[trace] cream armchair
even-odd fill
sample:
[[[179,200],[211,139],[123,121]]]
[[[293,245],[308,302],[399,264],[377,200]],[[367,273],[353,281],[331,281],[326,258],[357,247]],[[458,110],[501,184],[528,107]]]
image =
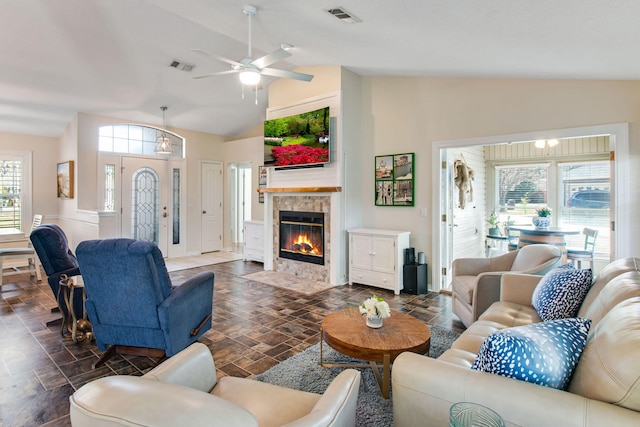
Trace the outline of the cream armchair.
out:
[[[73,427],[121,425],[152,426],[214,426],[237,427],[256,426],[285,426],[294,427],[311,426],[318,427],[323,426],[346,427],[355,425],[356,407],[361,373],[352,369],[345,370],[336,377],[322,395],[294,390],[244,378],[224,377],[217,379],[215,365],[210,351],[204,344],[194,343],[141,377],[122,375],[98,379],[83,386],[70,397],[70,416]]]
[[[499,300],[500,294],[500,278],[506,272],[542,275],[561,264],[562,258],[562,252],[557,246],[545,244],[526,245],[520,249],[500,256],[489,258],[463,258],[454,260],[452,267],[452,310],[467,328],[493,303]]]

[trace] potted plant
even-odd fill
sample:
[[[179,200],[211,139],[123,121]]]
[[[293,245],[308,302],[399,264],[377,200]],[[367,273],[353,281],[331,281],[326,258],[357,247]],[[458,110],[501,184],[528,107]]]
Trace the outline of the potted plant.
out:
[[[537,216],[533,217],[533,224],[536,228],[541,229],[548,229],[551,223],[551,212],[550,208],[546,207],[542,207],[536,209]]]
[[[495,211],[495,210],[491,212],[491,213],[487,219],[487,223],[489,224],[488,234],[495,237],[500,236],[500,231],[499,227],[500,223],[499,218]]]

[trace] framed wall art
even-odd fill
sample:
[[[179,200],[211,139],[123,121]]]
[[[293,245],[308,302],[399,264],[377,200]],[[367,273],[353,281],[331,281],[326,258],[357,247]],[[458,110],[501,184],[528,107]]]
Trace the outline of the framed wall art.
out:
[[[74,198],[74,161],[71,160],[66,162],[60,163],[57,164],[57,197],[59,198],[70,199]]]
[[[375,206],[414,206],[414,153],[403,153],[375,157]]]

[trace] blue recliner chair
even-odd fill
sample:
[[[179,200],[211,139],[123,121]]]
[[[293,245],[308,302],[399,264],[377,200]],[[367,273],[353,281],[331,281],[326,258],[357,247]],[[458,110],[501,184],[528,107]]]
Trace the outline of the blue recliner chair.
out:
[[[132,354],[163,358],[172,356],[194,342],[205,332],[211,328],[214,276],[213,272],[201,272],[177,287],[172,287],[162,254],[157,245],[151,242],[122,238],[84,241],[77,246],[76,253],[82,273],[87,299],[85,304],[99,350],[107,350],[94,366],[99,366],[115,353]]]
[[[58,294],[60,280],[63,274],[69,277],[80,275],[79,265],[76,258],[68,247],[68,241],[66,236],[60,227],[54,224],[42,224],[31,232],[30,237],[33,246],[47,275],[47,279],[54,296],[58,301],[60,310],[66,318],[68,310],[63,299]],[[75,313],[83,313],[83,305],[82,294],[79,292],[74,295],[73,305]]]

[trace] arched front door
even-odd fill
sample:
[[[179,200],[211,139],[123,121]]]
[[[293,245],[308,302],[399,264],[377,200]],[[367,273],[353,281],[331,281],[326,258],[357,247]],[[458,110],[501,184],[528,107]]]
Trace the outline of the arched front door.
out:
[[[168,256],[168,234],[171,210],[168,201],[168,186],[167,173],[168,161],[162,160],[128,157],[122,157],[122,209],[121,236],[130,238],[151,241],[157,244],[164,256]]]

